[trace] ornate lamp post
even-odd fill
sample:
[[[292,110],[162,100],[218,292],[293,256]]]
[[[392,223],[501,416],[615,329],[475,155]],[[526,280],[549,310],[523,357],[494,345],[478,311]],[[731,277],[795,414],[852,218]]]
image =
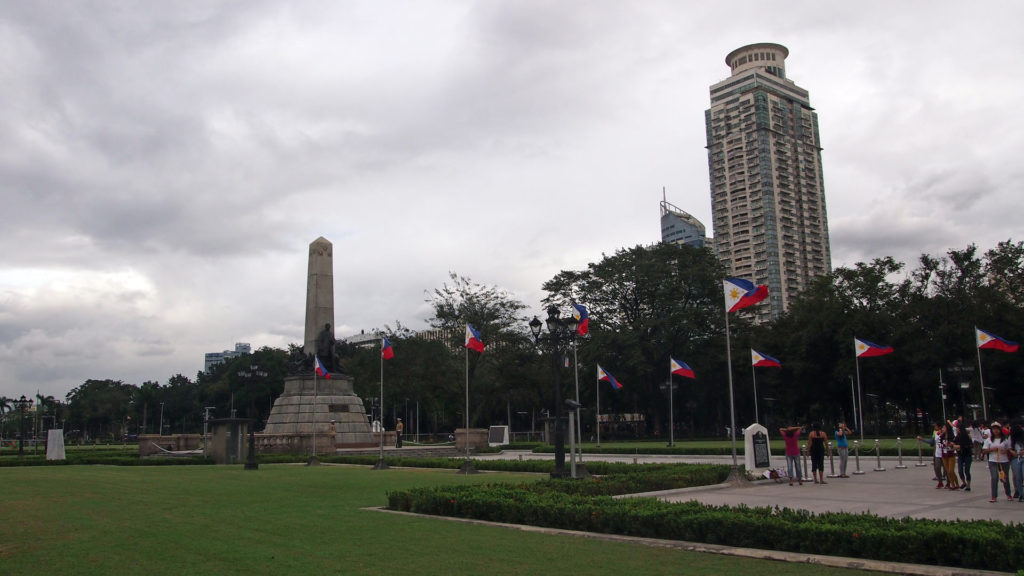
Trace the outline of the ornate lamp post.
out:
[[[249,444],[247,460],[244,466],[245,470],[258,470],[258,465],[255,458],[255,435],[256,419],[254,395],[250,392]],[[239,377],[247,380],[251,378],[265,378],[270,374],[266,371],[260,370],[258,365],[253,364],[246,370],[241,370],[236,373]]]
[[[19,449],[18,453],[19,457],[23,456],[23,448],[25,436],[25,411],[32,406],[33,402],[31,399],[27,399],[23,394],[20,399],[14,400],[12,402],[15,408],[20,412],[19,437]]]
[[[565,442],[563,424],[563,409],[564,401],[561,384],[561,364],[565,356],[565,351],[570,344],[575,341],[577,334],[578,322],[571,314],[564,320],[560,318],[560,311],[554,306],[550,306],[547,310],[548,316],[544,324],[535,316],[529,324],[535,343],[538,347],[545,345],[550,348],[554,381],[554,420],[555,462],[554,469],[550,476],[560,478],[565,476]],[[542,335],[542,327],[546,323],[547,333]]]

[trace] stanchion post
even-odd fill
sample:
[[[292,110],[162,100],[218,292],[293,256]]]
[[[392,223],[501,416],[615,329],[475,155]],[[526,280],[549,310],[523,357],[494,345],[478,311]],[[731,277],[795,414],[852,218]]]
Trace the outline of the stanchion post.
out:
[[[887,470],[881,465],[880,455],[880,451],[879,440],[875,439],[874,449],[876,454],[876,467],[874,471],[878,472]]]
[[[928,465],[923,461],[921,442],[918,438],[917,442],[918,460],[914,467],[923,467]]]
[[[854,446],[855,462],[856,468],[853,473],[855,475],[862,475],[866,473],[862,470],[861,470],[859,458],[859,448],[860,444],[859,440],[854,440]]]
[[[801,479],[805,481],[809,481],[814,478],[807,476],[808,468],[808,448],[805,443],[802,448],[803,459],[803,463],[801,473],[802,474]]]
[[[830,478],[835,478],[839,476],[835,472],[834,454],[832,451],[832,444],[830,440],[827,444],[828,448],[829,459],[830,465],[830,474],[827,476]]]
[[[898,459],[898,464],[896,465],[896,469],[905,469],[908,467],[903,464],[902,451],[902,439],[899,437],[897,437]]]

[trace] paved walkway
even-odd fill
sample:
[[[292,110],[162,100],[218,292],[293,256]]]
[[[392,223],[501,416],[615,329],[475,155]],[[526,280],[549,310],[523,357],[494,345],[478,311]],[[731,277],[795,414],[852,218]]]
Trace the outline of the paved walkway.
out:
[[[874,471],[877,460],[861,458],[862,475],[852,474],[855,467],[851,457],[848,478],[826,478],[826,484],[820,486],[806,480],[802,486],[768,480],[660,492],[649,494],[664,500],[680,502],[694,500],[707,504],[720,505],[777,506],[816,512],[838,512],[869,513],[881,516],[927,518],[950,520],[993,520],[1024,525],[1024,502],[1008,501],[1000,488],[999,501],[989,504],[990,484],[987,462],[975,462],[972,467],[973,484],[971,492],[936,489],[931,463],[925,459],[926,466],[917,466],[917,459],[904,460],[905,469],[897,469],[896,458],[882,458],[881,462],[886,471]],[[584,454],[584,462],[591,460],[653,463],[658,462],[681,462],[731,464],[731,456],[595,455]],[[499,454],[475,455],[478,459],[551,459],[551,454],[535,454],[523,451],[506,451]],[[784,459],[773,455],[773,464],[785,466]],[[826,460],[826,474],[830,466]],[[570,465],[567,457],[566,468]]]

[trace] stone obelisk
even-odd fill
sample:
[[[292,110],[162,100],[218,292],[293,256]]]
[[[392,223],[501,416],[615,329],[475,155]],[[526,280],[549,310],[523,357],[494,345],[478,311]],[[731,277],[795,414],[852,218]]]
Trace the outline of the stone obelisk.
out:
[[[333,245],[323,237],[319,237],[309,245],[309,251],[306,303],[304,345],[303,349],[306,354],[315,354],[317,350],[317,337],[328,323],[331,327],[331,336],[334,337],[334,300],[333,277]]]
[[[318,454],[332,453],[338,447],[372,447],[378,445],[371,432],[362,401],[354,392],[352,378],[340,372],[340,367],[334,365],[333,352],[329,351],[320,358],[331,374],[329,378],[318,377],[308,368],[303,372],[286,378],[284,390],[275,401],[261,439],[262,449],[269,452],[309,452],[315,440]],[[330,336],[326,347],[333,351],[334,335],[333,257],[332,244],[322,236],[310,244],[309,251],[305,327],[303,351],[311,357],[324,347],[320,339],[326,325],[330,325]]]

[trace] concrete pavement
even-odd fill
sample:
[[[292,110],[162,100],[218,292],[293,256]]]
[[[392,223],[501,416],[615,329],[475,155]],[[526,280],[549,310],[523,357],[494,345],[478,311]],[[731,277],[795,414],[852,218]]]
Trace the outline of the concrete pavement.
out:
[[[930,460],[924,459],[925,466],[918,466],[916,458],[902,461],[906,468],[897,470],[897,458],[881,458],[883,471],[875,471],[878,460],[861,458],[860,468],[863,474],[852,474],[856,468],[852,457],[848,470],[849,478],[826,478],[826,485],[817,485],[810,481],[789,486],[787,481],[759,480],[750,482],[658,492],[646,494],[667,501],[681,502],[694,500],[711,505],[737,505],[779,507],[808,510],[815,513],[834,512],[869,513],[880,516],[926,518],[946,520],[994,520],[1010,523],[1024,524],[1024,502],[1008,501],[1000,486],[998,502],[990,504],[990,478],[986,461],[972,464],[972,488],[971,492],[936,489]],[[584,454],[584,462],[591,460],[651,463],[677,462],[731,464],[731,456],[598,455]],[[499,454],[473,456],[482,459],[551,459],[551,454],[535,454],[523,451],[506,451]],[[786,467],[782,456],[772,455],[773,467]],[[826,475],[831,468],[826,460]]]

